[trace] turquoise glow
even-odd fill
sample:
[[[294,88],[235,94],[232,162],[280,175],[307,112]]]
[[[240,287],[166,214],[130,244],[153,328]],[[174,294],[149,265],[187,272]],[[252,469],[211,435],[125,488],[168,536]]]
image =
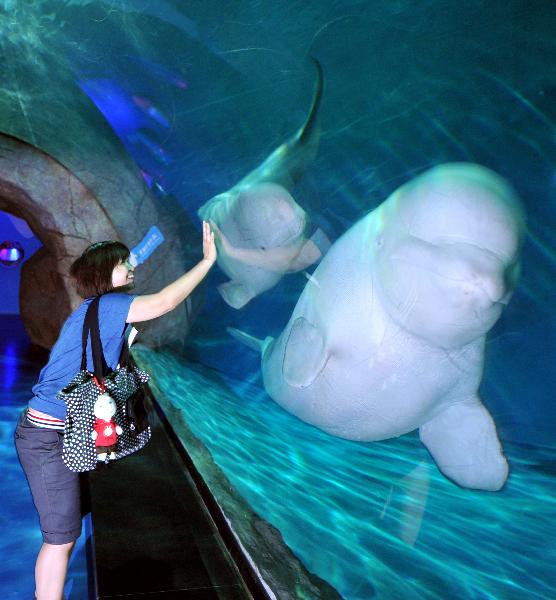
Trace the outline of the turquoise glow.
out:
[[[549,448],[510,444],[505,449],[513,471],[503,491],[492,493],[458,488],[440,474],[416,435],[371,444],[357,443],[334,438],[294,418],[271,401],[261,389],[259,381],[238,381],[198,366],[183,367],[175,356],[135,349],[141,364],[155,374],[155,392],[181,411],[195,436],[207,446],[218,466],[253,510],[280,530],[286,543],[311,571],[335,587],[345,599],[361,600],[372,598],[442,600],[449,598],[548,598],[556,596],[553,568],[556,558],[556,548],[552,542],[556,533],[556,502],[552,491],[555,472],[554,452]]]

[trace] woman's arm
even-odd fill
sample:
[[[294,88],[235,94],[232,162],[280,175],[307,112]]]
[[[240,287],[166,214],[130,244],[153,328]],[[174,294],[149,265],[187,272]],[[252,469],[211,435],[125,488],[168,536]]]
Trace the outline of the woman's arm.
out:
[[[131,303],[126,322],[133,323],[150,320],[174,310],[182,301],[186,299],[204,278],[216,260],[216,249],[214,241],[214,235],[208,223],[203,222],[203,259],[189,271],[157,293],[139,296]]]

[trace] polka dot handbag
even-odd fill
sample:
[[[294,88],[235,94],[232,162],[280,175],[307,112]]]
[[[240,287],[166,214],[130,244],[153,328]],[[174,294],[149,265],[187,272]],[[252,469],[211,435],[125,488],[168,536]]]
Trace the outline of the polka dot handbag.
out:
[[[93,471],[99,463],[93,432],[95,428],[94,405],[101,394],[107,394],[114,400],[116,409],[113,417],[119,433],[114,451],[105,454],[105,461],[119,459],[141,449],[150,439],[151,431],[148,425],[142,431],[138,431],[132,415],[127,414],[128,399],[140,397],[139,390],[149,379],[149,374],[130,364],[128,346],[125,339],[118,368],[112,372],[108,369],[103,355],[98,322],[98,307],[100,297],[96,297],[88,308],[83,328],[82,357],[81,369],[68,385],[58,393],[58,397],[64,400],[67,407],[64,431],[63,459],[67,467],[75,472]],[[93,354],[94,374],[86,369],[86,348],[89,331],[91,332],[91,342]]]

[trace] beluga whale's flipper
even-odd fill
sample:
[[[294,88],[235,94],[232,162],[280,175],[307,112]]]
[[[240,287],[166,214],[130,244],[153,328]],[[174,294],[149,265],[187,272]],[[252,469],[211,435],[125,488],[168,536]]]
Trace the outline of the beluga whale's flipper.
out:
[[[507,478],[509,467],[503,453],[494,422],[490,414],[476,395],[466,401],[453,404],[419,428],[420,439],[430,452],[440,470],[451,480],[464,487],[496,491],[502,487]]]

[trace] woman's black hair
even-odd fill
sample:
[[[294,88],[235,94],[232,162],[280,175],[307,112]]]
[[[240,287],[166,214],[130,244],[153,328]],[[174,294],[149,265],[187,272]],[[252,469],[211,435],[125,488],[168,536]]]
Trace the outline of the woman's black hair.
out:
[[[98,296],[113,290],[112,281],[112,273],[115,267],[129,258],[130,250],[122,242],[109,240],[95,243],[86,248],[80,257],[73,262],[70,268],[70,275],[75,284],[77,293],[83,298]]]

